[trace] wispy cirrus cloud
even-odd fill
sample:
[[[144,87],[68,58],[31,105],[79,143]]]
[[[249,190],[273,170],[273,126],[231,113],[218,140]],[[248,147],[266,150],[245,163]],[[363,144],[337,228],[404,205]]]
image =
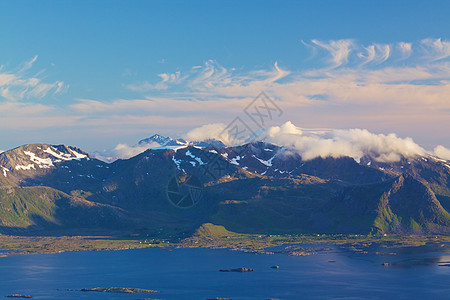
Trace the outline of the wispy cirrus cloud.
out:
[[[179,71],[175,73],[165,73],[157,75],[162,79],[158,82],[154,84],[146,82],[142,84],[132,84],[125,86],[128,90],[145,92],[152,90],[167,90],[171,88],[183,88],[183,94],[188,95],[191,93],[195,93],[199,95],[203,92],[207,93],[213,89],[219,89],[234,86],[236,87],[248,85],[255,82],[260,82],[261,85],[274,83],[278,80],[283,78],[290,74],[290,72],[279,67],[276,61],[272,70],[253,70],[246,73],[236,73],[236,68],[226,68],[214,60],[208,60],[202,65],[193,67],[183,75]]]
[[[334,52],[339,58],[334,59],[330,66],[309,70],[289,71],[275,63],[273,68],[264,70],[253,70],[246,72],[238,72],[233,68],[225,68],[215,61],[209,60],[202,66],[198,66],[177,77],[183,77],[183,81],[163,81],[168,86],[165,95],[160,97],[170,100],[187,100],[187,106],[197,107],[196,102],[203,101],[202,105],[210,109],[214,106],[220,108],[229,105],[235,105],[237,99],[248,99],[255,96],[261,91],[265,91],[285,105],[291,107],[299,107],[325,105],[320,99],[325,100],[328,106],[341,105],[375,105],[386,103],[399,109],[405,104],[418,109],[425,106],[429,109],[441,110],[450,109],[446,95],[449,91],[450,71],[450,62],[442,59],[438,63],[431,60],[425,61],[422,57],[428,57],[428,53],[424,51],[422,56],[407,64],[397,65],[393,63],[379,66],[382,62],[387,62],[392,55],[398,54],[402,56],[411,51],[412,46],[401,44],[402,50],[387,44],[374,44],[366,47],[360,46],[362,51],[353,55],[360,60],[356,65],[343,65],[347,58],[342,54],[338,54],[337,46],[333,46]],[[352,40],[352,47],[356,49],[356,44]],[[146,98],[151,99],[155,97],[150,94]],[[340,45],[343,43],[329,43],[335,45]],[[337,67],[337,61],[341,66]]]
[[[308,69],[290,69],[287,64],[275,62],[271,67],[244,70],[242,66],[223,66],[215,60],[208,60],[191,68],[161,73],[158,81],[145,80],[132,85],[124,86],[126,90],[133,91],[133,97],[117,99],[77,99],[65,108],[24,106],[16,107],[14,111],[28,110],[29,115],[21,119],[21,128],[37,123],[41,126],[60,128],[76,128],[77,132],[96,132],[100,138],[116,140],[122,136],[128,138],[142,138],[151,133],[175,135],[209,123],[229,124],[262,90],[272,97],[284,112],[282,120],[274,120],[278,123],[291,120],[302,127],[325,128],[368,128],[371,132],[382,133],[396,132],[401,136],[411,136],[422,143],[439,144],[449,147],[450,134],[441,128],[450,128],[450,103],[447,98],[450,93],[450,56],[446,54],[447,41],[443,39],[427,39],[415,42],[375,43],[362,44],[355,40],[319,41],[303,42],[312,51],[324,55],[317,59],[317,67]],[[0,88],[7,86],[19,77],[31,80],[40,76],[26,76],[0,70]],[[52,84],[38,79],[44,95],[56,92],[57,88],[50,89]],[[0,107],[1,123],[7,126],[8,112]],[[30,98],[31,93],[28,89],[22,99]]]
[[[36,61],[38,57],[38,55],[35,55],[33,58],[28,61],[25,61],[22,65],[21,69],[17,72],[19,73],[23,73],[32,68],[33,65]]]
[[[444,40],[440,38],[427,38],[415,43],[402,41],[397,43],[389,44],[374,43],[370,45],[357,44],[356,40],[348,39],[324,41],[318,40],[312,40],[311,43],[301,42],[307,46],[316,54],[320,50],[325,50],[328,54],[328,66],[325,68],[336,68],[345,66],[353,61],[354,63],[359,64],[375,63],[380,64],[391,58],[395,58],[408,59],[414,52],[412,47],[415,47],[417,56],[415,57],[416,61],[421,58],[422,62],[432,62],[444,59],[450,57],[450,41]]]
[[[9,101],[18,101],[26,99],[40,99],[50,94],[59,94],[66,90],[69,87],[62,81],[48,82],[44,82],[41,78],[42,71],[32,75],[30,71],[38,58],[37,54],[30,60],[23,63],[19,70],[15,71],[11,71],[5,70],[4,65],[0,66],[0,99],[2,98]]]
[[[146,81],[142,83],[134,84],[130,84],[126,85],[126,88],[133,91],[138,92],[147,92],[153,90],[164,90],[168,89],[169,85],[172,84],[178,84],[182,82],[187,77],[181,77],[181,73],[178,71],[179,72],[171,73],[162,73],[157,76],[161,78],[161,81],[154,84],[152,84],[147,81]]]
[[[315,45],[328,51],[331,56],[330,62],[332,68],[336,68],[345,64],[348,63],[349,56],[352,51],[355,47],[355,43],[352,39],[333,40],[326,42],[314,39],[314,40],[310,41]]]
[[[227,118],[219,116],[218,110],[224,115],[231,114],[262,91],[274,98],[285,111],[286,118],[294,120],[299,119],[307,125],[333,127],[337,126],[360,127],[368,126],[377,130],[399,130],[404,133],[420,131],[423,137],[425,128],[438,132],[438,128],[450,126],[448,94],[450,94],[450,62],[447,48],[448,42],[443,39],[426,39],[414,42],[379,43],[361,44],[352,39],[327,41],[314,40],[302,43],[317,54],[325,52],[324,59],[318,58],[318,67],[310,69],[290,70],[276,62],[271,68],[245,71],[220,65],[217,61],[209,60],[186,71],[180,71],[179,77],[184,80],[171,82],[162,80],[167,86],[163,95],[145,94],[146,99],[158,99],[158,110],[165,110],[169,107],[176,107],[193,113],[198,109],[203,115],[217,117],[219,122],[226,122]],[[448,136],[442,133],[439,137],[444,138]]]
[[[398,42],[396,46],[397,46],[397,48],[400,52],[402,54],[402,58],[405,59],[409,57],[412,53],[412,43],[404,42]]]
[[[422,45],[425,46],[424,48],[428,59],[432,61],[436,61],[444,59],[450,57],[450,42],[448,41],[443,41],[441,38],[437,39],[432,39],[428,38],[421,41]]]
[[[251,96],[262,90],[271,91],[274,97],[285,98],[293,93],[298,94],[297,101],[303,96],[307,99],[307,95],[322,94],[329,94],[327,98],[339,101],[338,92],[346,87],[357,91],[368,87],[377,88],[381,91],[400,89],[404,91],[413,86],[416,91],[426,87],[437,86],[445,88],[450,77],[450,62],[446,60],[446,42],[439,39],[425,42],[433,46],[431,50],[422,47],[422,52],[407,62],[399,65],[394,62],[386,63],[393,57],[404,59],[412,54],[413,43],[400,42],[392,45],[388,44],[373,43],[369,46],[359,45],[353,40],[341,40],[324,42],[317,40],[312,41],[309,47],[316,47],[327,50],[331,57],[328,65],[321,68],[305,70],[290,71],[275,63],[272,69],[238,72],[233,68],[227,68],[212,60],[207,61],[201,66],[196,66],[182,75],[180,71],[170,77],[167,73],[159,84],[165,84],[165,88],[168,92],[167,97],[174,99],[184,98],[199,99],[206,96],[211,100],[222,98],[239,97],[243,98]],[[430,52],[434,52],[434,56],[430,58]],[[176,88],[175,92],[171,93],[171,88]],[[353,63],[350,63],[350,54],[352,59]],[[181,88],[183,95],[178,92]],[[425,44],[424,40],[418,44]],[[434,62],[439,58],[439,63]]]
[[[363,52],[358,53],[358,57],[364,59],[363,65],[368,63],[375,62],[379,64],[384,62],[389,58],[391,53],[391,49],[390,45],[384,44],[385,45],[379,44],[373,44],[367,47],[363,47],[366,53],[365,55]]]

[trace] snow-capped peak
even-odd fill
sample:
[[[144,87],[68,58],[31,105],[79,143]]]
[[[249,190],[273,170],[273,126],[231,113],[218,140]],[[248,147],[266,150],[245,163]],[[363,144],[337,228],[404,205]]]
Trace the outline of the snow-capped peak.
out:
[[[0,165],[2,168],[2,172],[5,177],[7,177],[9,171],[26,171],[48,169],[55,167],[56,164],[64,161],[86,159],[90,159],[89,155],[78,148],[62,145],[33,144],[29,144],[4,152],[0,154]]]

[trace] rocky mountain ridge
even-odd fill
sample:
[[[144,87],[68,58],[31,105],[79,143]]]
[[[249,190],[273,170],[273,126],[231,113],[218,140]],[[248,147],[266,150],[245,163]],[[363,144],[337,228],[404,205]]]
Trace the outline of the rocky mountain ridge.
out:
[[[402,157],[401,161],[388,163],[379,162],[368,156],[362,157],[359,163],[350,157],[320,158],[304,161],[299,154],[286,148],[262,142],[256,142],[236,147],[180,145],[174,147],[151,149],[127,160],[119,160],[109,164],[96,159],[79,148],[61,145],[34,144],[22,146],[0,154],[0,181],[1,227],[3,231],[20,231],[79,228],[101,230],[115,229],[152,231],[156,228],[170,228],[174,230],[193,230],[205,222],[212,222],[237,232],[328,233],[407,233],[450,232],[450,162],[431,156]]]
[[[140,140],[137,145],[141,146],[152,145],[152,149],[159,145],[159,147],[170,147],[189,146],[187,145],[202,147],[225,147],[225,144],[218,140],[213,139],[209,139],[198,141],[188,141],[184,139],[178,138],[180,139],[174,139],[170,137],[166,137],[158,134],[154,134],[153,136]]]

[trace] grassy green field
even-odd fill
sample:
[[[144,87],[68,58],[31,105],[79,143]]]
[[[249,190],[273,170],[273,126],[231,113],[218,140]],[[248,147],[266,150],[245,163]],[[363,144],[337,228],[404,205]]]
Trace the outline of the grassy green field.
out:
[[[20,236],[0,235],[0,256],[7,256],[21,254],[54,253],[69,251],[102,250],[118,250],[144,248],[156,246],[164,246],[169,245],[164,242],[160,242],[153,244],[148,241],[140,239],[125,239],[111,237],[87,236],[60,236],[56,237],[42,236],[28,237]]]

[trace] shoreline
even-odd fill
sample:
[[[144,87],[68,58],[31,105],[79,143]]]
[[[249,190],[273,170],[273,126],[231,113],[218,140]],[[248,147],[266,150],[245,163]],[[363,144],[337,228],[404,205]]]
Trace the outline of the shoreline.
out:
[[[283,254],[297,256],[317,255],[329,251],[334,247],[357,254],[395,255],[400,251],[424,251],[436,251],[450,253],[450,235],[414,235],[402,236],[398,235],[384,236],[344,235],[297,236],[287,235],[250,235],[236,234],[236,236],[215,237],[195,236],[176,242],[171,242],[166,239],[154,239],[128,238],[109,236],[33,236],[28,237],[18,236],[0,235],[0,257],[8,257],[18,255],[43,254],[53,254],[65,252],[92,251],[111,251],[153,248],[199,248],[222,249],[260,255]]]

